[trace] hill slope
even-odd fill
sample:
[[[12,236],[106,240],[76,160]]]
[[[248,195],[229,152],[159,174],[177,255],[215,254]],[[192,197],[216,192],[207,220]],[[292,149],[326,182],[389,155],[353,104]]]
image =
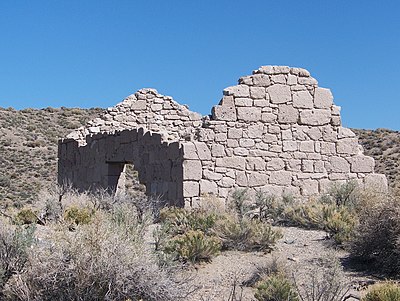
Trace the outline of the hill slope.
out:
[[[19,206],[27,202],[33,201],[41,188],[56,182],[57,164],[57,142],[59,138],[64,137],[74,129],[99,116],[103,110],[98,108],[92,109],[63,108],[58,109],[52,108],[40,109],[26,109],[18,111],[13,109],[6,109],[0,108],[0,204],[5,205],[12,205]],[[368,130],[355,130],[366,153],[376,159],[376,171],[387,175],[391,186],[400,188],[400,132],[380,129],[374,131]]]
[[[83,109],[65,108],[63,107],[59,109],[49,108],[39,110],[37,109],[26,109],[18,111],[10,108],[6,109],[0,108],[0,202],[4,205],[8,204],[18,206],[33,200],[41,188],[56,181],[57,169],[57,142],[59,138],[63,137],[74,129],[84,124],[88,121],[100,115],[103,110],[98,108],[94,109]]]

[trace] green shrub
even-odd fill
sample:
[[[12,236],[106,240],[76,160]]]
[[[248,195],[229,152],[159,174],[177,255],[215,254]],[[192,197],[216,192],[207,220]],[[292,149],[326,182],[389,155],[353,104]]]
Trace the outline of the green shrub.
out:
[[[255,298],[260,301],[298,301],[299,299],[295,289],[291,282],[283,275],[280,274],[276,275],[272,275],[264,280],[260,281],[256,286]]]
[[[244,218],[240,219],[233,216],[226,216],[225,218],[218,221],[214,231],[221,240],[223,245],[223,249],[233,249],[242,251],[249,250],[260,250],[267,251],[271,250],[276,241],[282,237],[280,232],[272,229],[271,225],[261,222],[258,220],[252,220],[248,218]]]
[[[358,222],[358,218],[355,209],[344,205],[337,206],[335,202],[329,199],[324,198],[315,201],[311,201],[304,204],[300,204],[285,208],[282,214],[286,224],[312,229],[318,229],[326,231],[338,243],[348,242],[352,237],[354,233],[354,230]]]
[[[162,223],[169,225],[169,230],[171,235],[174,236],[178,234],[182,234],[190,230],[197,230],[201,231],[205,233],[209,233],[218,218],[217,214],[209,213],[200,209],[196,210],[188,210],[181,208],[171,207],[173,208],[165,208],[161,210],[160,215],[160,219]]]
[[[15,217],[15,223],[20,225],[33,224],[37,223],[38,219],[37,215],[33,210],[28,208],[24,208],[24,209],[19,210]]]
[[[205,261],[210,261],[212,257],[216,255],[221,249],[221,245],[219,239],[212,237],[206,236],[203,232],[196,230],[191,230],[181,235],[179,235],[170,240],[164,250],[166,253],[175,254],[179,260],[186,261],[194,262]]]
[[[379,284],[372,286],[368,292],[362,300],[363,301],[396,301],[400,300],[400,285],[392,282],[384,282],[386,283]]]
[[[64,220],[69,223],[73,225],[82,225],[90,223],[94,214],[94,210],[86,207],[81,208],[76,206],[70,206],[65,210],[64,215]]]

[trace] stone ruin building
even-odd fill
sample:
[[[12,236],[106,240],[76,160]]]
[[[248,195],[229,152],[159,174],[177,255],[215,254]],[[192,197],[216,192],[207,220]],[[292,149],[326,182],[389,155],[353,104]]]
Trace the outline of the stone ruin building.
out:
[[[142,89],[129,96],[114,107],[108,108],[102,116],[73,132],[59,142],[58,180],[60,184],[68,182],[81,191],[105,188],[113,192],[123,186],[125,165],[132,164],[138,173],[140,182],[145,185],[147,194],[160,196],[172,205],[183,206],[197,206],[204,196],[213,195],[217,198],[226,199],[235,188],[248,188],[250,193],[260,189],[271,195],[291,194],[295,197],[306,198],[326,191],[332,182],[357,181],[359,185],[385,190],[388,184],[384,175],[374,173],[374,159],[364,155],[356,135],[349,129],[341,126],[340,107],[333,104],[333,96],[329,89],[319,87],[317,82],[306,69],[283,66],[262,66],[251,75],[239,78],[238,85],[224,89],[221,101],[213,108],[210,116],[202,116],[175,102],[171,97],[162,95],[153,89]]]

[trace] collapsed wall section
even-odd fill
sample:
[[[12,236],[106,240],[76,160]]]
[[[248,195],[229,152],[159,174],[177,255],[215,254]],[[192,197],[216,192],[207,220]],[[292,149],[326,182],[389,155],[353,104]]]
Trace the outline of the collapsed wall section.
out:
[[[95,191],[99,189],[105,189],[113,194],[124,179],[124,164],[132,164],[138,172],[140,183],[146,185],[146,194],[159,197],[171,205],[183,206],[182,150],[178,142],[162,142],[161,135],[156,133],[146,132],[142,129],[130,130],[118,131],[113,134],[97,134],[86,138],[85,146],[79,146],[78,141],[71,139],[64,140],[59,146],[58,180],[60,184],[70,183],[80,191]]]
[[[108,108],[102,116],[91,121],[86,126],[78,128],[66,137],[78,141],[79,145],[85,145],[86,136],[101,133],[113,134],[117,131],[122,131],[128,129],[137,129],[142,128],[146,131],[161,133],[163,141],[191,140],[193,136],[196,128],[200,127],[202,123],[200,114],[190,111],[187,106],[178,104],[172,97],[159,94],[157,90],[145,88],[140,90],[126,98],[115,106]]]
[[[223,97],[220,103],[212,109],[211,120],[205,120],[196,137],[197,142],[184,143],[183,184],[186,203],[190,205],[197,203],[202,195],[213,194],[225,199],[234,188],[250,188],[250,192],[261,190],[277,196],[288,194],[298,197],[306,198],[326,191],[332,182],[341,182],[354,179],[362,186],[374,186],[380,189],[387,189],[386,176],[374,173],[374,159],[364,155],[355,134],[349,129],[341,126],[340,107],[333,104],[333,96],[329,89],[318,87],[317,81],[304,69],[281,66],[264,66],[255,71],[251,75],[240,78],[238,85],[226,88],[223,92]]]

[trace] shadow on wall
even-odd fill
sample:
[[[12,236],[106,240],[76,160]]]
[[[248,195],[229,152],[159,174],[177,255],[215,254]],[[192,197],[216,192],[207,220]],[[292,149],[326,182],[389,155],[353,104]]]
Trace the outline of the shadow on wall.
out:
[[[86,146],[78,146],[78,142],[73,139],[66,139],[59,142],[58,183],[69,183],[80,191],[94,191],[100,189],[104,189],[111,193],[115,193],[119,189],[123,189],[125,178],[125,164],[132,164],[138,173],[140,183],[146,186],[146,195],[151,196],[157,196],[171,205],[178,206],[183,206],[183,173],[182,169],[183,153],[178,142],[169,143],[161,141],[161,134],[146,132],[142,128],[138,129],[119,131],[114,134],[101,133],[91,136],[86,136]]]

